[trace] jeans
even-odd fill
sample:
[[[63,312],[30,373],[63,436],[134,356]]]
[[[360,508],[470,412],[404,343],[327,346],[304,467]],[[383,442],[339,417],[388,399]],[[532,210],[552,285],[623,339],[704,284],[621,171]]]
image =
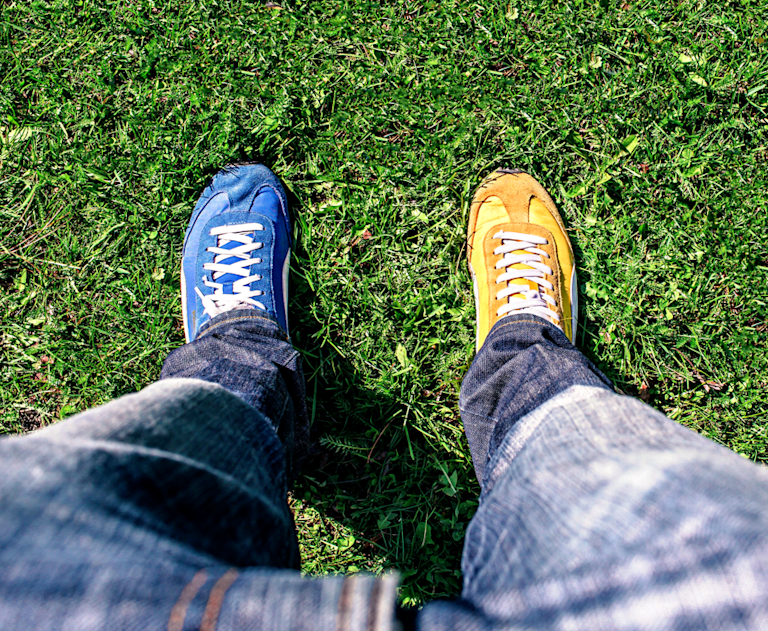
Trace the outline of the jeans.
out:
[[[214,318],[194,341],[169,355],[158,384],[24,437],[0,440],[0,627],[4,629],[197,629],[396,630],[404,625],[424,629],[768,629],[768,472],[672,421],[637,400],[615,394],[606,378],[553,326],[533,316],[508,316],[495,326],[465,377],[459,402],[482,491],[479,508],[467,531],[462,566],[465,586],[459,599],[428,603],[413,618],[396,611],[397,577],[362,575],[303,578],[297,570],[300,556],[285,492],[309,440],[300,359],[277,324],[257,311],[234,311]]]

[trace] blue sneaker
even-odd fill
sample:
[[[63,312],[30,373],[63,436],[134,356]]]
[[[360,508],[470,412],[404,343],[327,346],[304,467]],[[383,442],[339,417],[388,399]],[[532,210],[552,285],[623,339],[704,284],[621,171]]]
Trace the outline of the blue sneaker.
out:
[[[219,314],[236,309],[260,309],[276,319],[284,331],[288,334],[287,311],[288,276],[290,252],[290,227],[286,194],[277,177],[264,165],[238,165],[225,168],[217,173],[196,204],[184,239],[181,281],[183,323],[187,343],[195,339],[202,325]]]

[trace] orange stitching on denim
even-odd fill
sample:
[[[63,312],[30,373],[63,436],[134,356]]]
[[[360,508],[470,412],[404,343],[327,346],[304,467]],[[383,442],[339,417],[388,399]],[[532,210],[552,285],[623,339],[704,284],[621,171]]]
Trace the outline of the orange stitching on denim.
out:
[[[369,596],[369,605],[368,618],[366,627],[367,631],[376,631],[377,627],[377,622],[379,618],[379,609],[384,603],[381,602],[383,594],[383,579],[375,579],[374,583]]]
[[[174,606],[171,612],[168,624],[168,631],[182,631],[189,606],[207,579],[207,574],[205,570],[201,570],[196,573],[192,579],[184,588],[178,600]]]
[[[498,330],[502,329],[508,326],[511,326],[515,324],[530,323],[537,324],[541,324],[541,322],[537,321],[525,321],[515,320],[517,321],[508,322],[498,327],[497,331]]]
[[[342,583],[341,592],[339,597],[336,624],[337,631],[349,631],[351,623],[351,611],[353,603],[353,596],[354,586],[359,579],[354,575],[345,577]]]
[[[218,618],[223,602],[225,594],[238,577],[239,572],[231,567],[216,583],[212,589],[203,616],[200,626],[200,631],[215,631],[217,624]]]

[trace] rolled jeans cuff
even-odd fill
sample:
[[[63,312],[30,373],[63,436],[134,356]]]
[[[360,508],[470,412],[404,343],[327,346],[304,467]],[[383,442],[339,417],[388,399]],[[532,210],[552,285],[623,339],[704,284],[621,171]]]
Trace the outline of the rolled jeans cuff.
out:
[[[309,420],[306,407],[306,394],[300,354],[293,347],[288,336],[274,319],[265,312],[255,309],[246,309],[226,312],[217,316],[202,326],[195,340],[173,351],[162,366],[161,379],[178,378],[192,378],[218,384],[263,414],[270,421],[285,449],[287,478],[291,480],[295,478],[309,446]]]
[[[542,318],[530,315],[511,315],[500,319],[494,326],[474,360],[462,384],[460,396],[460,410],[478,480],[483,483],[483,475],[488,461],[517,421],[547,401],[575,385],[613,389],[610,380],[568,340],[562,330]]]

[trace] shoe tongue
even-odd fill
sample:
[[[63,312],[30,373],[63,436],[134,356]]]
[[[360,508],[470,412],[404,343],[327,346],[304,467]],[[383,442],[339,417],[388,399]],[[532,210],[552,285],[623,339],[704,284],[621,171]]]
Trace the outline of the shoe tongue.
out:
[[[233,294],[233,284],[234,282],[242,279],[244,277],[234,274],[225,274],[216,278],[215,282],[223,284],[222,292],[226,294]],[[231,241],[225,244],[221,241],[217,246],[228,251],[235,248],[243,244],[238,241]],[[219,264],[231,264],[243,260],[238,257],[234,256],[219,260]],[[255,233],[251,232],[246,234],[253,237]]]
[[[539,285],[533,281],[527,281],[523,279],[516,279],[512,281],[509,281],[508,285],[512,286],[516,285],[520,287],[521,293],[530,290],[539,291]],[[533,269],[530,265],[522,264],[516,264],[510,267],[510,269],[517,270],[529,270]],[[524,250],[513,251],[513,255],[523,254],[527,254]]]
[[[280,206],[280,200],[277,194],[270,188],[266,187],[261,189],[255,197],[250,209],[250,212],[263,215],[273,221],[278,221],[278,210]],[[226,274],[216,279],[216,282],[224,284],[222,292],[226,294],[233,294],[233,283],[243,277],[233,274]],[[232,249],[238,247],[242,243],[236,242],[231,242],[226,245],[218,245],[223,249]],[[229,264],[242,260],[236,257],[220,260],[220,263]],[[251,232],[247,234],[256,240],[255,232]]]
[[[280,207],[280,200],[276,193],[270,188],[263,188],[257,193],[249,212],[261,214],[265,216],[274,222],[279,221],[278,210]]]

